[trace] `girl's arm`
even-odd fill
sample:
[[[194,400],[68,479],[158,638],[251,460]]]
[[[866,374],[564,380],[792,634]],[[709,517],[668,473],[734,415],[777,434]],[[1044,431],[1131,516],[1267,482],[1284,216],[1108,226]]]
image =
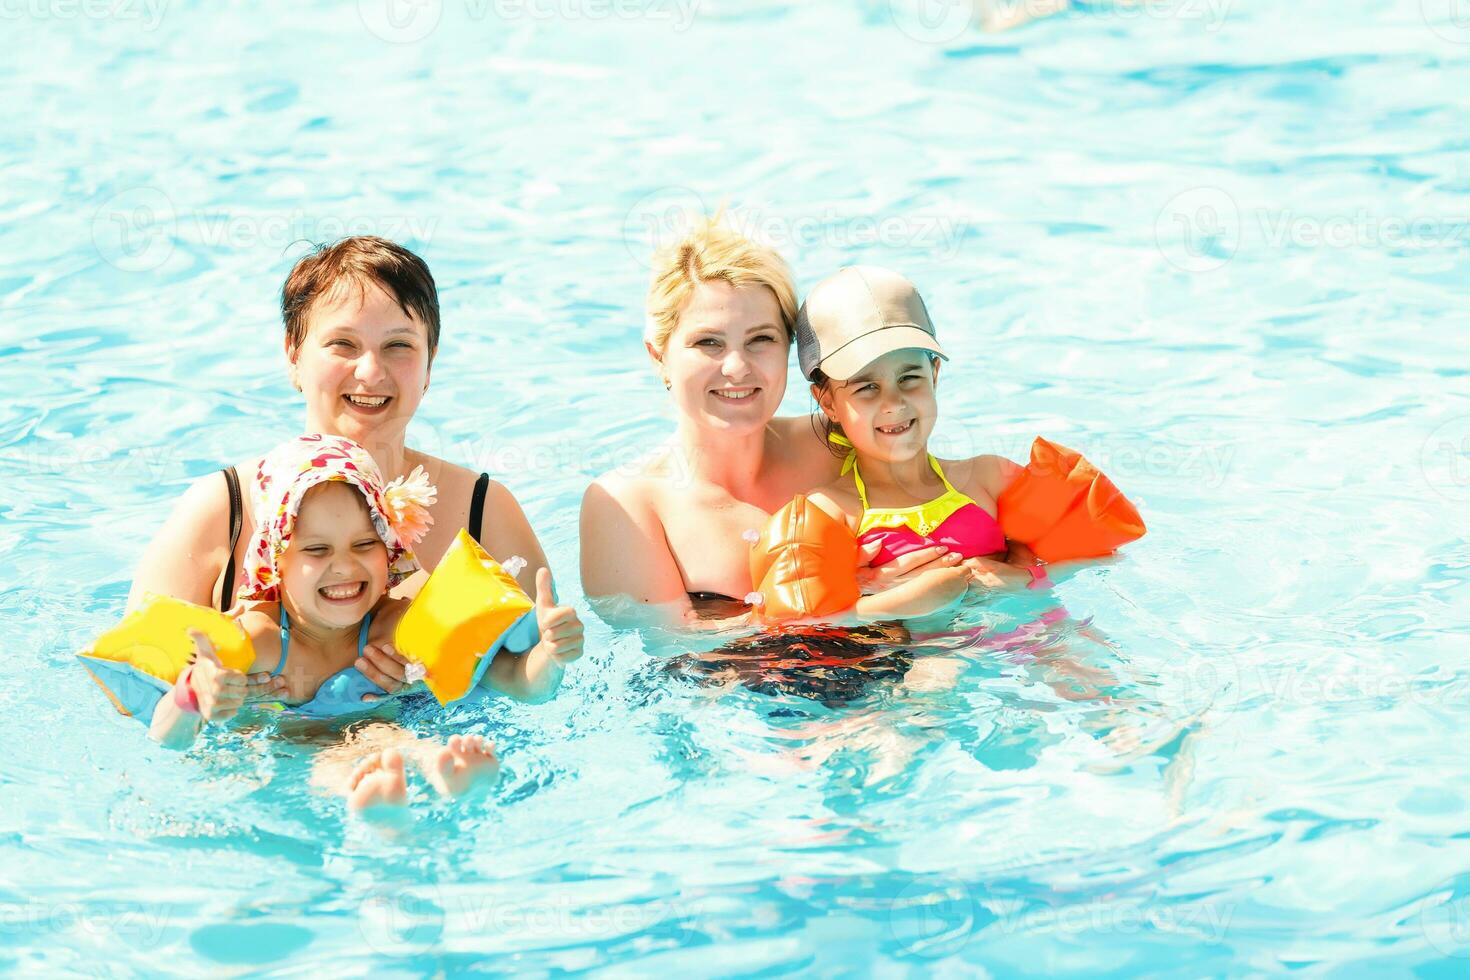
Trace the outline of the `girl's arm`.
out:
[[[559,688],[566,666],[582,657],[584,640],[582,623],[571,606],[556,605],[553,596],[550,571],[544,567],[537,573],[535,611],[540,638],[536,645],[524,654],[518,655],[502,649],[492,662],[488,672],[490,686],[520,701],[539,703],[550,699]]]
[[[854,611],[859,620],[866,622],[920,617],[932,614],[952,604],[965,594],[969,577],[968,571],[958,563],[958,555],[940,555],[928,560],[922,568],[860,597]],[[841,490],[822,489],[809,495],[810,501],[835,519],[843,521],[851,531],[858,526],[860,501]]]
[[[172,689],[163,696],[155,707],[149,730],[150,737],[166,748],[180,750],[188,748],[194,741],[204,722],[226,721],[236,715],[246,698],[248,681],[245,674],[224,667],[219,660],[210,640],[201,632],[191,629],[190,634],[195,646],[194,662],[182,673]]]
[[[966,593],[970,579],[970,570],[964,566],[931,569],[878,593],[861,597],[856,606],[856,614],[863,621],[890,620],[923,617],[942,610],[957,601]]]

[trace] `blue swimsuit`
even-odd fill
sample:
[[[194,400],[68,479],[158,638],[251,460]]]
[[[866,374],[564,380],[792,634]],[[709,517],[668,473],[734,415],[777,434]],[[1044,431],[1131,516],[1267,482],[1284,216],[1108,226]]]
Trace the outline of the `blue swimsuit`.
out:
[[[281,704],[281,711],[311,717],[330,717],[372,709],[376,704],[361,701],[364,694],[386,695],[385,691],[370,680],[354,666],[339,671],[323,682],[312,699],[299,705]],[[278,666],[270,675],[279,676],[286,666],[289,652],[289,621],[283,603],[280,608],[280,628],[281,650]],[[370,613],[361,624],[358,640],[358,657],[362,656],[372,617]]]

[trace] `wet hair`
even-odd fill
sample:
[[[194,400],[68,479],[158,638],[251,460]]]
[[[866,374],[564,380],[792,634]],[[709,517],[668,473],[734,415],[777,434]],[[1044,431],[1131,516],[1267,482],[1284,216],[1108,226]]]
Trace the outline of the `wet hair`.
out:
[[[281,310],[288,343],[292,349],[300,346],[306,337],[308,316],[316,303],[346,288],[355,288],[359,294],[370,284],[381,288],[398,303],[404,313],[414,317],[425,325],[430,357],[437,351],[440,332],[440,310],[435,283],[426,263],[410,250],[394,242],[375,236],[353,236],[333,243],[319,246],[295,263],[281,290]]]
[[[791,697],[818,702],[829,708],[843,708],[878,691],[882,682],[901,681],[915,659],[907,645],[911,639],[907,629],[897,624],[875,624],[853,627],[821,625],[781,627],[737,640],[714,652],[683,655],[664,665],[666,673],[701,685],[716,686],[735,679],[746,689],[773,697]]]

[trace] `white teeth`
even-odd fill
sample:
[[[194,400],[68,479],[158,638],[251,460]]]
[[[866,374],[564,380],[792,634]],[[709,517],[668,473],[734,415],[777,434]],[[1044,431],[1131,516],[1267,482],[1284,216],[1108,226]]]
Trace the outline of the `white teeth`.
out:
[[[351,584],[339,585],[324,587],[320,590],[323,595],[330,599],[344,599],[351,598],[359,594],[362,589],[362,583],[353,583]]]
[[[371,408],[379,407],[387,402],[388,398],[385,396],[361,396],[348,394],[346,397],[352,403],[360,407]]]
[[[912,421],[893,426],[877,426],[878,431],[888,434],[897,434],[908,430],[913,425]]]
[[[723,398],[731,400],[739,400],[750,397],[755,393],[754,390],[747,390],[742,392],[724,391],[716,390],[715,394]]]

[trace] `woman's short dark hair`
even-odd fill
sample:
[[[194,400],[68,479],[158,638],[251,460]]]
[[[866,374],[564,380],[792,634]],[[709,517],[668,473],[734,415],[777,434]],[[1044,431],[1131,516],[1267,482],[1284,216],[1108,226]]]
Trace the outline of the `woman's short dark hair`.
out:
[[[307,318],[314,304],[345,286],[355,286],[359,291],[369,283],[377,285],[396,301],[404,313],[415,317],[425,324],[430,356],[436,351],[440,333],[440,315],[436,286],[426,263],[410,250],[394,242],[375,236],[353,236],[315,249],[295,263],[282,288],[281,307],[287,340],[293,349],[301,344],[307,333]]]

